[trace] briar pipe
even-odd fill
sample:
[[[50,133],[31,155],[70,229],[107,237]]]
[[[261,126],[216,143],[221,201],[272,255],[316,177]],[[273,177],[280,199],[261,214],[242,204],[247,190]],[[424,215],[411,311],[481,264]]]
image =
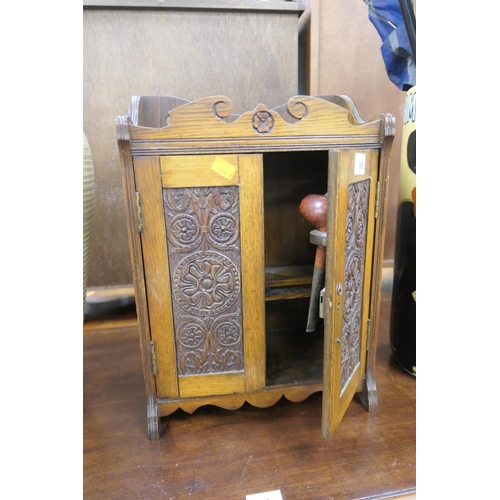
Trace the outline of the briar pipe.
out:
[[[319,315],[319,303],[321,290],[324,285],[326,250],[326,246],[318,245],[316,249],[312,281],[306,332],[312,332],[316,330],[317,319]],[[303,198],[299,206],[299,211],[303,218],[308,222],[316,229],[323,232],[326,232],[327,210],[328,199],[326,195],[311,194]]]

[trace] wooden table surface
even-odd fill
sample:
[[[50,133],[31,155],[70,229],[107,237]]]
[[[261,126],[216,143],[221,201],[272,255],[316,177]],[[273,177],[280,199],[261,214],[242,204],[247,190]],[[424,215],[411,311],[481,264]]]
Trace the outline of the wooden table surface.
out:
[[[159,442],[147,439],[146,403],[137,325],[133,317],[120,317],[104,321],[88,321],[84,324],[83,347],[83,491],[85,499],[164,499],[245,500],[245,495],[280,490],[284,500],[341,500],[399,498],[416,498],[416,380],[396,366],[392,360],[389,342],[389,324],[390,302],[386,297],[382,302],[376,374],[379,408],[376,413],[368,413],[355,398],[330,443],[321,436],[321,393],[314,394],[303,402],[294,404],[282,398],[274,407],[261,409],[245,404],[241,409],[233,411],[207,406],[198,409],[191,415],[179,410],[161,421]]]

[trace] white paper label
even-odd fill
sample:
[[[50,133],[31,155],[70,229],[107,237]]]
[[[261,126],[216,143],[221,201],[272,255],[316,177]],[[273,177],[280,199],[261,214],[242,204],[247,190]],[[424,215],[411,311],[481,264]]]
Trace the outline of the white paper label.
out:
[[[364,175],[365,173],[366,159],[366,154],[362,153],[356,153],[355,156],[354,175]]]
[[[283,498],[280,490],[276,490],[272,491],[266,492],[256,494],[246,495],[246,500],[283,500]]]

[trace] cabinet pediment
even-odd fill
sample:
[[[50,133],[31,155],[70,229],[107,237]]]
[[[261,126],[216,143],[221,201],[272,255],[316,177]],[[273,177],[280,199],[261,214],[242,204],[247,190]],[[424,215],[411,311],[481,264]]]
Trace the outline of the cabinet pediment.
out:
[[[354,105],[350,99],[344,96],[294,96],[286,104],[269,110],[264,104],[259,104],[252,110],[239,115],[232,114],[232,105],[230,99],[225,96],[213,96],[191,102],[172,97],[170,106],[161,102],[162,97],[148,96],[135,97],[132,102],[128,120],[128,126],[133,150],[142,155],[148,150],[157,150],[161,154],[167,154],[162,145],[167,145],[178,154],[198,148],[206,150],[213,149],[213,141],[226,141],[225,150],[235,152],[248,152],[258,148],[262,151],[277,148],[293,150],[326,148],[333,147],[348,147],[355,143],[373,147],[380,147],[382,137],[393,133],[387,115],[381,115],[368,122],[363,121],[359,116]],[[141,122],[139,108],[144,104],[140,101],[148,101],[147,106],[152,106],[151,100],[158,100],[159,114],[155,121],[163,126],[147,127]]]

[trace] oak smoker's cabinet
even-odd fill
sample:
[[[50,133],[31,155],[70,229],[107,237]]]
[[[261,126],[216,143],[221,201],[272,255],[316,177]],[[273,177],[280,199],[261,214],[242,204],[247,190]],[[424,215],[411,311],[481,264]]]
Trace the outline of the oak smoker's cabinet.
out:
[[[394,118],[385,114],[363,123],[350,99],[344,96],[296,96],[280,107],[268,110],[263,104],[241,115],[233,115],[228,97],[216,96],[190,102],[170,96],[139,96],[131,99],[128,116],[117,117],[117,130],[122,169],[146,393],[149,439],[159,439],[159,420],[180,408],[190,413],[206,403],[233,410],[245,403],[267,408],[283,397],[298,403],[316,391],[323,391],[323,436],[330,440],[355,393],[370,412],[377,407],[374,373],[387,198],[388,162],[394,131]],[[312,333],[306,331],[316,245],[326,246],[323,313]],[[309,194],[327,195],[327,224],[322,230],[315,229],[298,213],[301,200]]]

